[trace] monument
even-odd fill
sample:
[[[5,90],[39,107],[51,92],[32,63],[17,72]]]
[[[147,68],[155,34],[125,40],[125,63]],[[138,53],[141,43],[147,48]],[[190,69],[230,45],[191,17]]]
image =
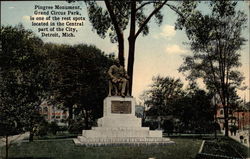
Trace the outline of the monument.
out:
[[[111,66],[108,72],[109,80],[109,92],[108,97],[104,98],[103,117],[97,120],[98,127],[94,127],[90,130],[82,130],[82,136],[78,136],[74,141],[76,145],[93,146],[124,144],[135,145],[144,144],[148,145],[155,144],[165,144],[174,143],[168,138],[162,138],[162,130],[149,130],[149,127],[141,127],[141,119],[135,116],[135,99],[129,95],[128,90],[128,81],[129,77],[126,72],[123,66],[120,65],[118,60],[116,60],[115,64]]]

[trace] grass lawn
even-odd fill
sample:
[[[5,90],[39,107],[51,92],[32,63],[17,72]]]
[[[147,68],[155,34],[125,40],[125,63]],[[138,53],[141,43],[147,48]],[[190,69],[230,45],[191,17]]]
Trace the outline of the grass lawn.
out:
[[[93,147],[89,147],[75,146],[72,139],[55,140],[47,140],[30,142],[25,142],[15,145],[10,148],[9,155],[10,158],[29,158],[27,157],[50,159],[96,159],[146,159],[150,158],[163,159],[194,159],[199,150],[202,140],[198,139],[172,138],[175,143],[176,144],[172,144],[163,146],[125,146]],[[1,156],[4,155],[4,149],[2,146],[1,151]]]

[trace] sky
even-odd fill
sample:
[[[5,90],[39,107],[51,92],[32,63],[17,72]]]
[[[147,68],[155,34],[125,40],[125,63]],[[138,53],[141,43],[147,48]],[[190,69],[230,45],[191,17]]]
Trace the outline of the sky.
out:
[[[21,23],[23,24],[25,28],[33,31],[45,42],[50,42],[62,44],[78,44],[83,43],[88,44],[92,44],[96,46],[107,54],[114,52],[117,56],[117,43],[111,43],[108,36],[103,39],[97,35],[96,31],[94,31],[90,22],[89,21],[85,4],[82,2],[69,3],[62,1],[51,1],[53,2],[45,1],[11,1],[13,2],[5,1],[1,1],[1,25],[10,25],[14,26]],[[138,103],[140,100],[140,96],[145,90],[149,89],[152,82],[152,77],[157,75],[166,76],[170,76],[176,78],[180,78],[186,85],[188,83],[182,73],[177,70],[183,62],[183,58],[187,55],[192,55],[192,53],[184,43],[188,41],[184,31],[175,30],[174,27],[177,16],[173,11],[166,7],[161,10],[164,16],[162,25],[160,26],[154,23],[153,18],[149,24],[149,34],[145,36],[140,35],[137,39],[136,44],[134,68],[133,89],[133,95],[137,100]],[[78,11],[82,14],[74,17],[84,17],[86,20],[79,20],[79,22],[83,22],[84,26],[70,27],[79,30],[75,33],[75,37],[62,37],[58,38],[46,37],[41,37],[41,33],[38,32],[38,28],[31,25],[30,16],[40,17],[34,13],[36,5],[43,6],[52,6],[56,5],[65,6],[80,6],[81,10]],[[249,18],[248,21],[247,27],[243,32],[243,36],[248,40],[247,42],[240,51],[241,55],[241,61],[242,65],[239,69],[245,77],[244,84],[249,87],[250,83],[249,76],[250,72],[249,57]],[[249,16],[249,3],[242,1],[238,3],[238,9],[242,10]],[[239,95],[249,101],[249,88],[244,91],[238,91]],[[125,30],[125,58],[127,61],[128,43],[127,45],[128,30]],[[200,8],[204,12],[209,12],[204,3]],[[147,8],[146,13],[151,12],[152,8]],[[37,19],[32,22],[42,22]],[[42,17],[47,18],[44,14]],[[46,21],[51,22],[51,19]],[[98,2],[101,4],[104,2]],[[203,87],[202,83],[200,86]]]

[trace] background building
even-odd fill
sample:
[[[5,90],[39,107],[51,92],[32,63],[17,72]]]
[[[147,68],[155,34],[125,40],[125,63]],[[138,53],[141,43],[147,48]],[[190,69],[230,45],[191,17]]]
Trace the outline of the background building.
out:
[[[236,125],[239,130],[243,130],[248,129],[250,128],[250,113],[248,108],[248,104],[244,104],[235,110],[231,110],[229,106],[229,126]],[[224,110],[222,105],[220,104],[218,104],[217,107],[216,115],[216,119],[218,123],[220,126],[221,130],[224,130]]]
[[[66,126],[68,125],[67,120],[67,119],[69,115],[68,111],[67,110],[63,110],[54,105],[49,105],[47,101],[44,101],[40,106],[40,111],[38,112],[44,116],[45,120],[49,122],[50,123],[54,121],[55,122],[60,126]]]

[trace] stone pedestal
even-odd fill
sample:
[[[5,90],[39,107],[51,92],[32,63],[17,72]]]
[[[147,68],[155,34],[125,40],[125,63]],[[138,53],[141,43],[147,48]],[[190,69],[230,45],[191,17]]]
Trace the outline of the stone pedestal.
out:
[[[104,99],[104,104],[103,117],[98,120],[98,127],[92,127],[92,130],[83,130],[82,136],[78,136],[78,138],[74,140],[75,144],[79,145],[94,146],[106,145],[115,144],[166,144],[174,143],[167,138],[162,138],[162,130],[156,130],[152,131],[147,127],[141,127],[141,119],[135,116],[135,102],[134,98],[130,97],[111,96]]]

